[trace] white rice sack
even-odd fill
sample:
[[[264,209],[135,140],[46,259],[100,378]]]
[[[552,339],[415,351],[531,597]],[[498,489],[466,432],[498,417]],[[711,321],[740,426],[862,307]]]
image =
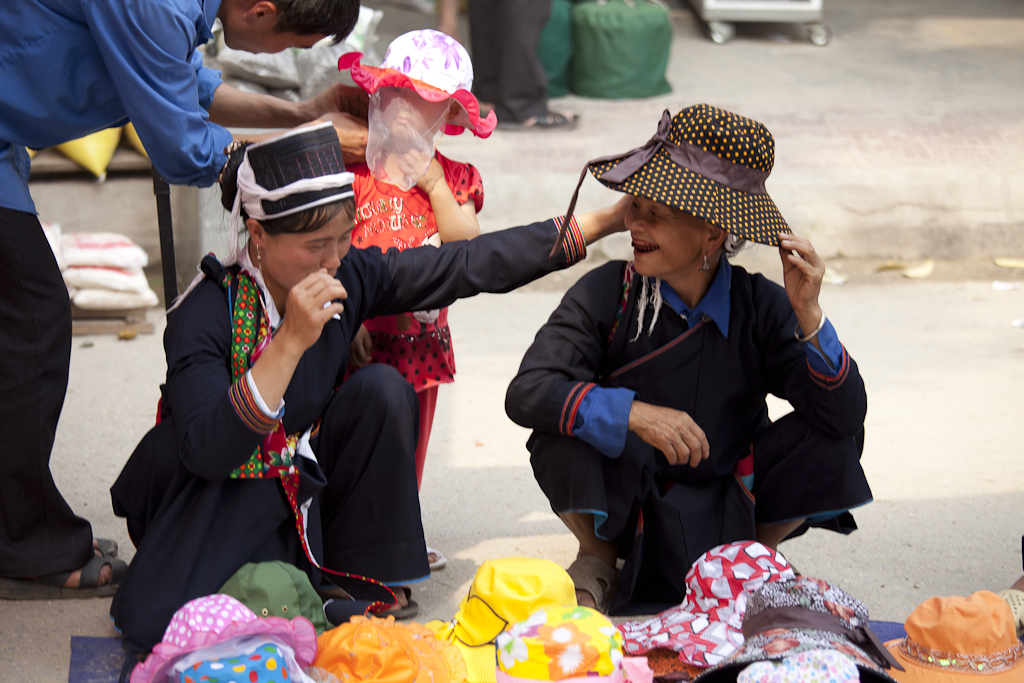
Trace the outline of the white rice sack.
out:
[[[79,308],[87,310],[103,310],[108,311],[147,308],[157,305],[159,300],[155,292],[147,288],[146,292],[141,293],[133,292],[119,292],[102,289],[81,289],[73,296],[72,303]]]
[[[293,52],[287,49],[278,53],[250,53],[243,50],[234,50],[225,46],[217,52],[217,63],[224,77],[234,77],[269,88],[299,88],[300,82]]]
[[[68,266],[64,256],[62,244],[62,229],[60,223],[50,223],[42,222],[41,225],[50,247],[54,254],[57,263],[60,270],[64,271]]]
[[[82,289],[103,289],[124,292],[144,293],[150,289],[146,278],[141,269],[121,269],[93,266],[72,266],[63,272],[64,279],[67,286]]]
[[[69,266],[104,266],[129,270],[140,269],[148,265],[148,257],[145,251],[126,236],[114,233],[102,233],[74,233],[63,236],[62,243],[65,260]]]

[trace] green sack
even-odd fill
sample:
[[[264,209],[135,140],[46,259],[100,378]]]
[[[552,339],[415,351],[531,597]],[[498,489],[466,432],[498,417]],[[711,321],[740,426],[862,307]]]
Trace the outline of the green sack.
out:
[[[613,99],[643,98],[669,93],[671,88],[665,77],[673,34],[671,20],[667,8],[647,0],[611,0],[607,2],[584,2],[574,5],[572,12],[574,52],[572,63],[570,86],[573,92],[586,97]]]
[[[547,75],[548,81],[548,98],[563,97],[569,93],[569,69],[573,54],[572,29],[572,3],[568,0],[552,0],[550,16],[541,33],[537,53]]]

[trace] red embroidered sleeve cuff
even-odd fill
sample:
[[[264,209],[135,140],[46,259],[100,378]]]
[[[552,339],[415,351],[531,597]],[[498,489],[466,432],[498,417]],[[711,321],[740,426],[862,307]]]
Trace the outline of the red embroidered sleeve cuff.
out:
[[[827,390],[833,390],[839,387],[843,384],[849,373],[850,366],[849,359],[845,346],[841,346],[842,351],[841,360],[835,376],[829,376],[817,371],[811,364],[810,360],[808,360],[808,370],[812,380],[821,387]]]
[[[564,402],[559,422],[559,431],[566,436],[573,436],[573,427],[576,421],[577,414],[583,398],[597,385],[591,382],[579,382],[572,389]]]
[[[586,258],[586,242],[575,216],[573,216],[567,229],[562,243],[567,259],[567,265],[571,266]],[[553,219],[558,230],[561,230],[564,220],[564,216],[558,216]]]
[[[248,427],[255,432],[262,434],[268,434],[275,429],[283,413],[283,404],[275,414],[270,414],[251,379],[251,371],[232,384],[229,390],[229,398],[237,414]]]

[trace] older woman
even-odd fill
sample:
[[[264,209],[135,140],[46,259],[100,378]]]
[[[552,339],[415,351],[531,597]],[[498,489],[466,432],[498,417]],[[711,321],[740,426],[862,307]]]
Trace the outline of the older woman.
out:
[[[414,456],[418,406],[412,386],[391,366],[371,365],[343,383],[351,338],[367,317],[439,307],[483,291],[506,291],[584,257],[585,242],[622,227],[622,214],[605,210],[572,221],[563,246],[572,256],[551,261],[547,254],[559,230],[554,220],[432,248],[407,250],[349,249],[353,223],[352,174],[345,171],[337,135],[328,123],[232,150],[221,180],[224,205],[232,210],[232,244],[224,264],[211,256],[202,262],[202,274],[171,313],[164,339],[168,366],[157,425],[142,439],[111,491],[115,512],[124,517],[138,551],[110,608],[128,655],[141,655],[159,641],[174,612],[190,599],[216,592],[246,562],[282,560],[307,570],[315,586],[329,590],[333,581],[364,601],[394,602],[387,586],[400,587],[429,576],[417,494]],[[400,608],[412,606],[404,590],[396,599]]]
[[[654,138],[642,149],[589,162],[588,169],[604,185],[627,194],[626,224],[633,240],[633,261],[609,263],[587,274],[566,296],[536,337],[507,393],[506,410],[515,422],[535,430],[528,443],[537,480],[554,509],[580,542],[579,556],[568,571],[578,586],[578,600],[614,614],[653,613],[683,600],[687,568],[705,551],[724,542],[755,538],[770,547],[811,525],[848,533],[856,527],[847,510],[870,501],[871,494],[859,462],[867,397],[858,371],[817,302],[824,266],[808,240],[793,236],[763,186],[774,159],[774,141],[763,124],[701,104],[664,117]],[[785,289],[726,260],[745,238],[780,247]],[[795,410],[772,424],[764,400],[769,393],[789,401]],[[615,569],[618,558],[626,558],[620,576]]]

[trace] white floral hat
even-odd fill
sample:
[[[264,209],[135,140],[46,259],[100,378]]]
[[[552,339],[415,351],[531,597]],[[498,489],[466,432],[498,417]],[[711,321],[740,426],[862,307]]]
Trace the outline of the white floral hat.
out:
[[[585,680],[589,683],[633,683],[650,682],[653,676],[644,658],[624,658],[622,650],[622,635],[605,616],[593,609],[585,607],[548,607],[536,611],[527,619],[513,625],[497,637],[498,662],[496,675],[498,683],[522,683],[538,681],[564,681]]]
[[[497,121],[493,111],[481,118],[479,104],[472,92],[473,68],[468,52],[457,40],[441,32],[427,29],[408,32],[395,39],[389,46],[381,68],[359,64],[363,53],[356,52],[344,54],[339,60],[339,70],[350,70],[354,82],[371,95],[383,86],[412,88],[426,101],[438,102],[449,98],[456,101],[462,109],[457,117],[446,125],[445,134],[458,134],[468,127],[477,137],[486,138],[492,133]]]

